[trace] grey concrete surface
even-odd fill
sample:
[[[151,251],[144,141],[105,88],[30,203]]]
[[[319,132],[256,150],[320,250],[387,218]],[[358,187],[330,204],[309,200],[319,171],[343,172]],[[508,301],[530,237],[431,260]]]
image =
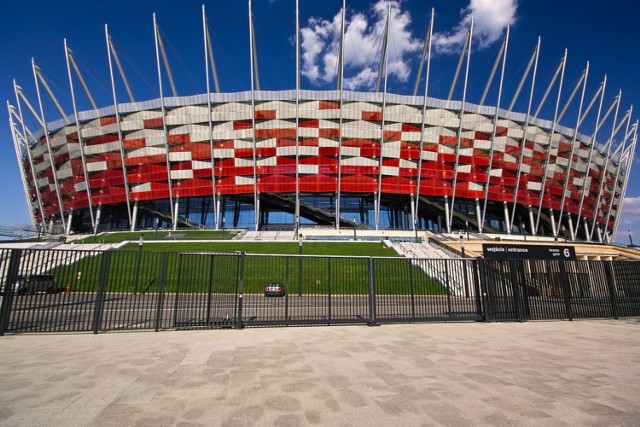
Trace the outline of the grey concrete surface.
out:
[[[255,425],[294,426],[315,425],[348,426],[490,425],[581,425],[640,425],[640,319],[561,322],[424,324],[401,325],[287,328],[120,333],[97,335],[12,335],[0,337],[0,426],[112,426],[213,425],[232,426]]]

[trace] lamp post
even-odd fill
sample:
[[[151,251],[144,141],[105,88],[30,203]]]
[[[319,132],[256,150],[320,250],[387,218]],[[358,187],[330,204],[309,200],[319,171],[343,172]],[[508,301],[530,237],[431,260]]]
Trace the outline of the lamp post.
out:
[[[465,251],[464,236],[462,235],[460,235],[460,241],[462,257],[465,258],[466,258]]]
[[[632,236],[630,230],[628,230],[629,242],[630,242],[629,246],[631,247],[635,246],[633,245]]]
[[[355,242],[357,239],[357,230],[356,232],[357,226],[356,222],[356,218],[354,215],[353,220],[353,230],[354,235],[353,237]]]

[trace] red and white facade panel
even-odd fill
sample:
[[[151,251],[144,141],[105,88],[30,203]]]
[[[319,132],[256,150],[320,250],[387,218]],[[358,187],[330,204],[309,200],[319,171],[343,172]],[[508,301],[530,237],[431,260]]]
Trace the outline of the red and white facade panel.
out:
[[[450,197],[512,203],[564,212],[596,223],[610,230],[614,223],[622,195],[623,180],[615,179],[623,162],[607,158],[607,153],[591,149],[589,138],[557,125],[555,132],[550,132],[551,122],[533,119],[526,125],[522,114],[503,115],[494,121],[495,109],[467,104],[461,117],[461,102],[429,99],[423,116],[422,98],[388,95],[384,112],[379,94],[346,92],[341,109],[336,92],[303,92],[297,110],[294,91],[278,92],[257,92],[254,108],[249,93],[213,94],[211,111],[207,108],[206,95],[165,99],[165,116],[159,100],[118,106],[119,121],[112,109],[81,113],[81,147],[75,122],[57,122],[50,138],[52,160],[44,137],[30,147],[30,156],[23,156],[26,176],[37,184],[28,189],[32,196],[32,209],[38,210],[37,196],[41,199],[46,220],[60,214],[53,173],[57,177],[63,211],[106,205],[178,197],[271,193],[375,193],[420,196]],[[81,148],[87,161],[83,165]],[[583,195],[582,212],[578,211]]]

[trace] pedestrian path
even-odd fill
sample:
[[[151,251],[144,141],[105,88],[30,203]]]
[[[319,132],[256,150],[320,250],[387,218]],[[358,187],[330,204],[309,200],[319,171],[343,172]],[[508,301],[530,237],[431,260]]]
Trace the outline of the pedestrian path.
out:
[[[157,333],[113,333],[101,335],[21,335],[0,337],[0,425],[76,426],[171,425],[228,426],[312,425],[381,426],[462,425],[537,425],[541,426],[600,425],[638,425],[640,421],[640,318],[562,322],[411,324],[376,327],[353,326],[183,331]]]

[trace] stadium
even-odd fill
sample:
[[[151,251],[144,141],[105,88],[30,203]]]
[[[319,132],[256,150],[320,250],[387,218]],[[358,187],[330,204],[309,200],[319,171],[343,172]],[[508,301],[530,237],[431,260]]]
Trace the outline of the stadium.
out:
[[[298,231],[300,227],[323,226],[338,229],[465,231],[562,237],[582,241],[613,241],[636,144],[637,122],[632,123],[632,111],[621,106],[621,94],[605,103],[606,77],[594,94],[585,94],[588,64],[574,87],[564,87],[566,51],[536,108],[532,103],[540,45],[535,46],[525,70],[512,100],[501,99],[509,34],[508,30],[480,101],[467,100],[467,85],[473,37],[473,21],[461,53],[448,100],[428,96],[433,16],[429,25],[413,95],[387,93],[388,20],[382,46],[375,92],[345,91],[340,68],[336,90],[300,90],[299,41],[296,36],[296,88],[268,92],[259,89],[252,17],[249,11],[250,90],[224,94],[218,88],[206,14],[203,6],[204,66],[207,76],[207,93],[181,96],[177,93],[161,37],[153,17],[160,98],[136,102],[105,26],[113,104],[96,106],[70,49],[65,47],[73,112],[63,111],[40,69],[32,63],[37,99],[29,99],[16,82],[16,101],[8,104],[10,126],[33,224],[43,230],[82,233],[117,230],[200,228]],[[62,119],[46,122],[42,106],[45,95],[56,107]],[[127,89],[128,102],[121,102],[115,88],[115,71]],[[77,112],[76,100],[82,89],[94,108]],[[538,117],[544,102],[555,103],[553,118]],[[564,119],[569,108],[577,109],[577,120],[569,127]],[[525,112],[512,110],[519,95],[528,100]],[[496,105],[485,105],[488,90],[498,91]],[[457,86],[463,86],[463,99],[451,99]],[[594,124],[587,135],[584,130],[587,116]],[[36,128],[27,126],[27,114],[39,124]],[[162,92],[168,81],[172,95]],[[215,92],[210,89],[210,75],[215,83]]]

